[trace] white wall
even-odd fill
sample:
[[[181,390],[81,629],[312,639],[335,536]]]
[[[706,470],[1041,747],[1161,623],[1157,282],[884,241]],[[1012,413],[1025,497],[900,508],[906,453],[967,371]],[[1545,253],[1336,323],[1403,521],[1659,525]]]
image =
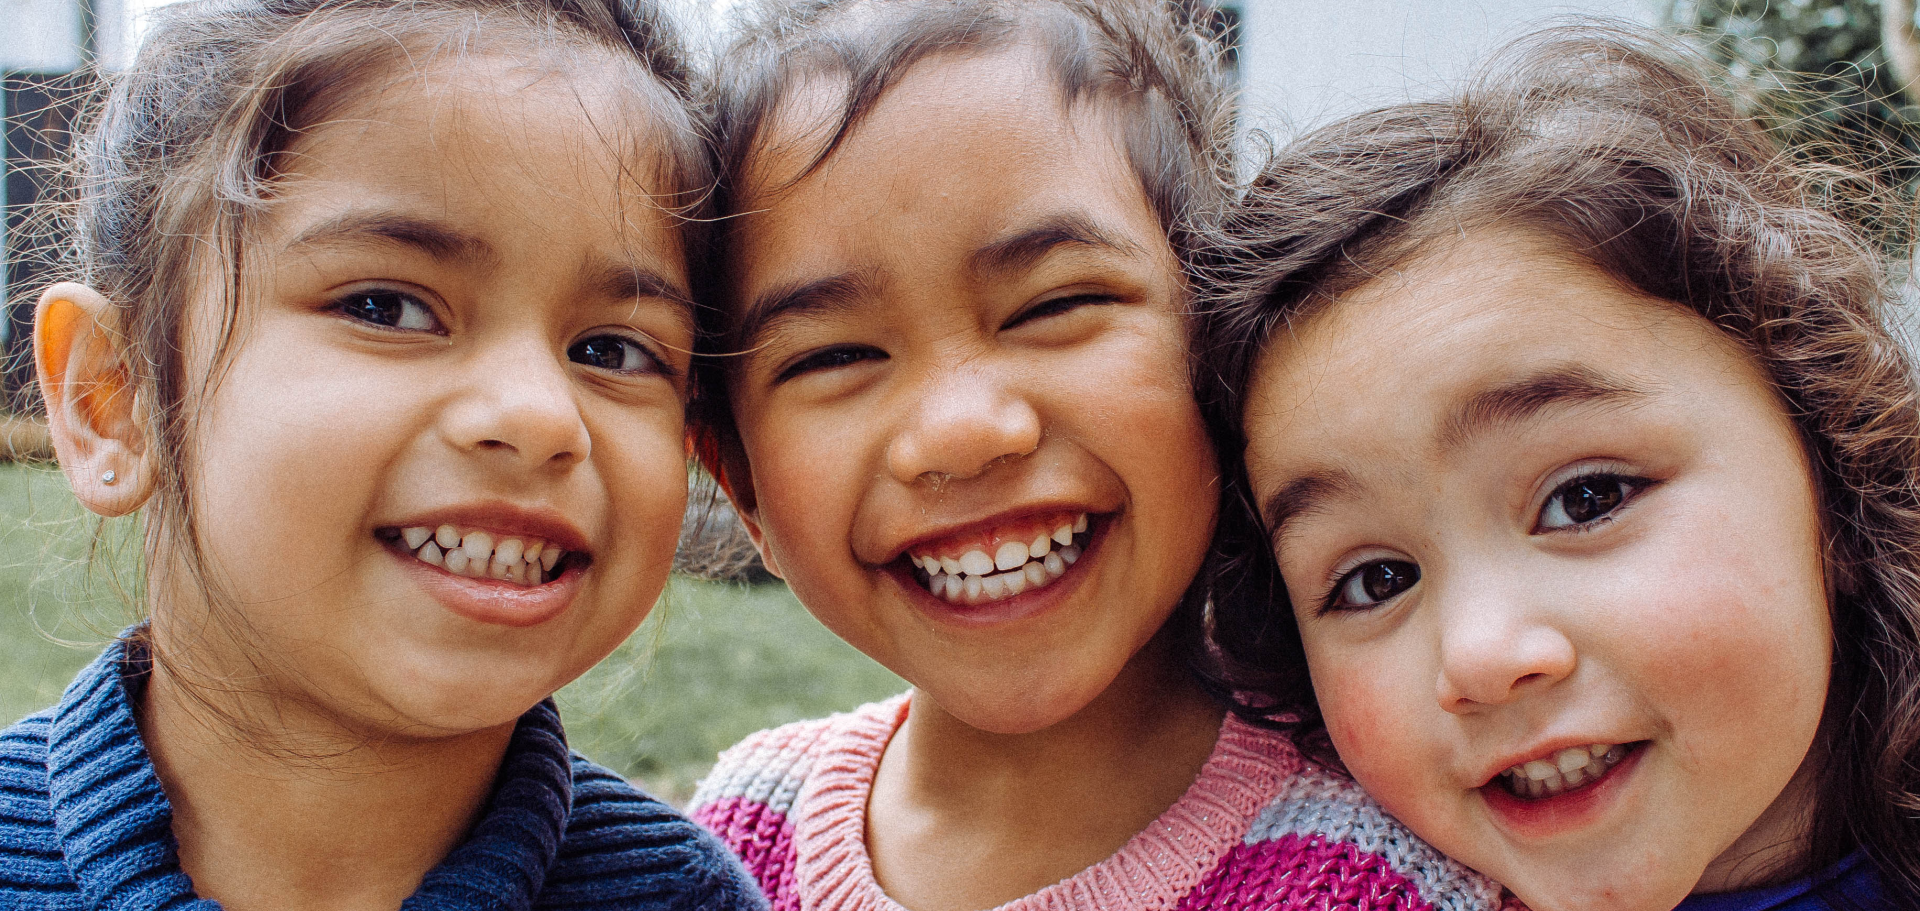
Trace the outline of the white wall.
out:
[[[69,0],[0,0],[0,68],[52,73],[71,71],[79,62],[80,21],[77,4]]]
[[[1249,127],[1265,129],[1284,140],[1300,131],[1364,109],[1437,94],[1456,82],[1492,49],[1534,27],[1569,15],[1606,16],[1655,25],[1670,4],[1664,0],[1339,0],[1242,0],[1242,51],[1243,122]]]

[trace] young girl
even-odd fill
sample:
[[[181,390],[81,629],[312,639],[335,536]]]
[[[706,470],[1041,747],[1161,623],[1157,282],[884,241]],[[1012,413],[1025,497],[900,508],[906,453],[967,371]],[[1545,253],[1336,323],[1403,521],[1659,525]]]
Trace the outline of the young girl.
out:
[[[1821,206],[1845,185],[1793,161],[1674,54],[1632,34],[1550,31],[1516,50],[1458,98],[1364,114],[1306,137],[1271,161],[1228,230],[1205,327],[1223,440],[1245,456],[1246,506],[1228,511],[1229,538],[1273,556],[1284,587],[1220,590],[1213,631],[1251,710],[1296,714],[1303,738],[1323,733],[1361,784],[1421,837],[1509,887],[1533,909],[1887,909],[1920,907],[1920,414],[1912,362],[1888,331],[1886,271],[1872,246]]]
[[[172,6],[128,74],[117,78],[79,153],[74,278],[41,296],[34,356],[63,470],[84,505],[105,517],[146,509],[145,598],[149,614],[78,677],[59,704],[6,730],[0,753],[0,906],[43,908],[747,908],[761,903],[748,878],[709,835],[568,749],[550,696],[630,634],[663,588],[684,502],[683,401],[693,331],[680,207],[709,180],[688,113],[688,74],[655,12],[611,2],[237,2]]]
[[[1342,777],[1304,763],[1282,736],[1230,718],[1195,672],[1203,605],[1188,591],[1205,555],[1218,499],[1216,463],[1188,385],[1183,261],[1190,222],[1223,201],[1222,96],[1206,40],[1155,2],[795,3],[776,6],[723,62],[719,120],[729,231],[715,346],[740,353],[711,387],[708,462],[729,487],[769,565],[825,625],[914,684],[910,695],[842,716],[759,733],[727,753],[694,799],[695,814],[739,851],[779,909],[1188,908],[1487,908],[1499,891],[1409,836]]]

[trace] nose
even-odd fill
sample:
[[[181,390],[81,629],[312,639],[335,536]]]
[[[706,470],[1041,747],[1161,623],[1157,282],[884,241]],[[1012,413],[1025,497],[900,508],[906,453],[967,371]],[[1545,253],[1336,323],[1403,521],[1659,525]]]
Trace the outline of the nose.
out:
[[[546,338],[531,336],[498,340],[475,353],[464,367],[468,377],[466,391],[445,411],[442,423],[449,440],[460,451],[493,455],[526,469],[552,465],[571,465],[585,460],[590,453],[590,437],[575,396],[575,387],[564,362],[555,354]]]
[[[988,364],[972,363],[934,372],[914,387],[905,406],[910,415],[887,449],[887,468],[899,482],[910,484],[925,480],[965,479],[979,475],[1000,460],[1028,455],[1038,447],[1042,433],[1042,419],[1026,396],[1020,392],[1017,376]]]
[[[1556,623],[1551,611],[1539,607],[1525,592],[1491,582],[1446,603],[1444,594],[1436,612],[1441,619],[1438,700],[1445,711],[1461,715],[1514,701],[1529,692],[1544,689],[1572,674],[1578,660],[1572,641]],[[1429,604],[1440,593],[1429,590]]]

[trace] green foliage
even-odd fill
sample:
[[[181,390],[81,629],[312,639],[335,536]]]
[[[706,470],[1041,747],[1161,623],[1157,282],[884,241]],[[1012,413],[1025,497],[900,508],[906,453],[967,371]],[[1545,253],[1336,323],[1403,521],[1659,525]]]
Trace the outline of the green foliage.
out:
[[[1809,161],[1852,169],[1871,179],[1841,176],[1835,200],[1845,212],[1891,245],[1903,245],[1912,232],[1904,217],[1888,211],[1882,188],[1899,185],[1910,200],[1920,180],[1920,109],[1904,97],[1882,47],[1880,0],[1701,0],[1675,8],[1676,24],[1694,32],[1709,56],[1726,67],[1730,87],[1750,111],[1772,123],[1796,153]]]
[[[757,729],[848,709],[902,691],[906,684],[816,623],[783,586],[706,583],[677,576],[647,622],[618,651],[558,695],[570,740],[575,747],[671,801],[684,802],[719,751]],[[139,527],[129,522],[109,523],[95,558],[89,559],[99,524],[78,506],[56,468],[0,463],[0,726],[56,702],[67,682],[122,628],[139,616],[130,593]]]

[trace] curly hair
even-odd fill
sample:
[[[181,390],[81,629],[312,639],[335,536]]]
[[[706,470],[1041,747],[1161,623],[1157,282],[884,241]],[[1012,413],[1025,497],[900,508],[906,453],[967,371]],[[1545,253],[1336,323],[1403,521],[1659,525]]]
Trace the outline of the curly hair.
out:
[[[1305,136],[1271,157],[1239,207],[1212,237],[1202,284],[1196,387],[1229,469],[1230,493],[1222,513],[1210,630],[1216,684],[1238,693],[1236,712],[1290,730],[1306,750],[1332,759],[1292,613],[1240,457],[1248,444],[1240,422],[1259,354],[1273,335],[1448,236],[1501,227],[1541,237],[1635,290],[1688,308],[1727,334],[1759,365],[1791,417],[1810,459],[1824,517],[1835,667],[1816,748],[1823,755],[1805,865],[1817,870],[1863,847],[1906,905],[1920,899],[1920,417],[1912,360],[1890,329],[1893,276],[1877,248],[1835,213],[1838,204],[1893,206],[1888,195],[1840,197],[1873,186],[1873,174],[1798,163],[1712,87],[1706,68],[1678,47],[1629,29],[1592,26],[1546,29],[1507,48],[1449,100],[1395,106],[1352,117]]]

